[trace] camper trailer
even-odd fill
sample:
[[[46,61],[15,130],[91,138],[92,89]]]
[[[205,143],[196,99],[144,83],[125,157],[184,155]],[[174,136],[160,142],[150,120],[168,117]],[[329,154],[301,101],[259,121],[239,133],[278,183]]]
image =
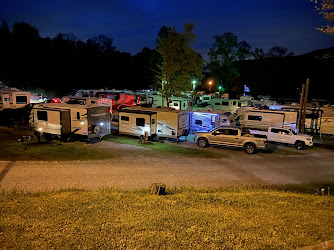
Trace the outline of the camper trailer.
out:
[[[294,130],[296,129],[296,126],[298,114],[297,112],[284,111],[262,110],[246,110],[239,114],[235,119],[236,124],[240,126],[251,128],[262,129],[267,130],[271,126],[283,126],[288,127]]]
[[[136,136],[144,136],[146,131],[153,140],[157,140],[163,138],[175,138],[177,139],[182,136],[187,136],[189,132],[189,114],[187,111],[183,111],[166,109],[151,108],[137,107],[129,107],[123,109],[118,112],[119,117],[118,122],[119,120],[118,129],[120,134],[126,134]]]
[[[227,112],[235,113],[237,109],[241,107],[242,106],[246,106],[247,104],[247,102],[235,99],[230,99],[214,98],[216,99],[211,99],[209,102],[209,107],[213,109],[213,110],[217,110]]]
[[[88,97],[70,96],[63,96],[62,99],[61,103],[72,104],[89,105],[108,106],[112,110],[113,100],[105,98],[99,98],[101,99],[94,97]]]
[[[4,89],[0,89],[0,111],[2,111],[6,109],[18,109],[23,108],[27,105],[30,104],[30,92],[27,92],[21,91],[15,88],[2,88]]]
[[[231,113],[227,112],[225,113],[217,111],[201,110],[195,110],[191,112],[190,113],[190,131],[191,133],[199,131],[208,131],[215,127],[220,126],[231,126],[235,125],[234,121],[233,116]]]
[[[40,135],[42,134],[46,137],[60,136],[63,139],[73,138],[74,135],[82,136],[88,139],[99,137],[110,134],[110,117],[109,108],[106,106],[86,105],[72,104],[52,104],[37,104],[32,108],[30,124],[33,125],[36,131]]]
[[[192,99],[172,96],[172,97],[169,98],[169,108],[177,110],[188,110],[192,108],[193,104]],[[162,98],[162,95],[158,92],[152,92],[154,93],[149,93],[149,95],[147,97],[147,104],[151,106],[153,108],[158,108],[167,107],[167,103],[165,98]]]

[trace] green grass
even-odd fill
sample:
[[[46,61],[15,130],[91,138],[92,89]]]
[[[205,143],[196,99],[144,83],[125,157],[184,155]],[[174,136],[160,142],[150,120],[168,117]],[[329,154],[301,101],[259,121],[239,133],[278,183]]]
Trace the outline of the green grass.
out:
[[[161,154],[166,154],[184,157],[210,158],[225,158],[228,156],[223,153],[212,152],[208,150],[204,149],[199,149],[189,148],[178,146],[176,142],[168,142],[164,143],[156,142],[149,142],[146,144],[139,142],[139,138],[124,136],[108,135],[103,138],[104,140],[122,144],[127,144],[134,145],[146,148],[150,148],[156,152],[158,151]]]
[[[168,195],[164,196],[149,195],[147,190],[126,191],[112,190],[91,191],[77,190],[69,190],[35,193],[27,193],[16,191],[0,193],[0,245],[4,248],[24,249],[75,248],[133,248],[145,249],[150,248],[189,249],[292,249],[334,239],[333,219],[334,215],[334,198],[330,196],[319,196],[256,188],[244,188],[240,187],[223,189],[202,189],[188,188],[167,190]]]
[[[80,142],[71,142],[65,143],[58,140],[53,140],[50,142],[43,141],[39,144],[36,139],[33,139],[27,142],[27,149],[25,150],[23,143],[16,141],[23,135],[29,135],[33,138],[33,132],[27,129],[23,129],[0,127],[0,160],[4,160],[39,161],[37,160],[46,161],[56,161],[79,160],[97,160],[114,158],[116,156],[109,152],[92,149],[86,143]]]

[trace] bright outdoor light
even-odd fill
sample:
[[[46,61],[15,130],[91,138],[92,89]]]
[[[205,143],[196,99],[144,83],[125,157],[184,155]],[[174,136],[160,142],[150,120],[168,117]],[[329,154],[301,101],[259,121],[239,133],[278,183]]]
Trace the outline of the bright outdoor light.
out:
[[[212,81],[209,81],[209,85],[212,85]]]

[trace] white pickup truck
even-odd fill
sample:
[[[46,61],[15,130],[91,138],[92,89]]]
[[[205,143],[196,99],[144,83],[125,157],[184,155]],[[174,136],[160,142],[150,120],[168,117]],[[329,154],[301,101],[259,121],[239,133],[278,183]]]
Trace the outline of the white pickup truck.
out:
[[[313,144],[313,137],[309,135],[303,134],[298,134],[289,128],[275,127],[269,127],[267,131],[253,130],[249,130],[250,134],[265,136],[267,137],[267,141],[271,142],[275,142],[295,145],[295,148],[299,150],[305,149],[308,146],[312,146]]]

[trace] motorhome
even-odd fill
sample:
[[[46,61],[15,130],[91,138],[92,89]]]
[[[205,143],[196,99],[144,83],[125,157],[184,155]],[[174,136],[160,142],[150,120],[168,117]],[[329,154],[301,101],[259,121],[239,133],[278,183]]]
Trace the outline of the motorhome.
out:
[[[189,112],[185,111],[166,109],[151,108],[137,107],[128,107],[124,108],[118,112],[118,122],[119,120],[118,129],[120,134],[126,134],[136,136],[145,136],[145,131],[153,140],[157,140],[163,138],[174,138],[178,139],[182,136],[187,136],[189,132]]]
[[[27,105],[30,104],[30,92],[27,92],[21,91],[15,88],[3,88],[1,89],[0,90],[0,111],[2,111],[8,109],[18,109],[23,108]]]
[[[110,134],[110,117],[109,108],[105,106],[71,104],[66,104],[62,103],[58,104],[51,103],[49,104],[36,104],[33,108],[31,112],[30,124],[33,126],[38,135],[43,135],[47,137],[59,136],[63,139],[73,138],[74,135],[82,136],[88,139],[99,137]]]
[[[190,114],[190,132],[193,133],[199,131],[208,131],[215,127],[220,126],[231,126],[235,125],[234,119],[232,114],[228,112],[223,113],[223,112],[216,111],[202,110],[193,110]]]
[[[236,125],[251,128],[262,129],[267,130],[271,126],[281,126],[288,127],[296,131],[296,125],[298,117],[298,112],[283,111],[263,110],[244,110],[244,112],[239,112],[239,115],[235,119]]]

